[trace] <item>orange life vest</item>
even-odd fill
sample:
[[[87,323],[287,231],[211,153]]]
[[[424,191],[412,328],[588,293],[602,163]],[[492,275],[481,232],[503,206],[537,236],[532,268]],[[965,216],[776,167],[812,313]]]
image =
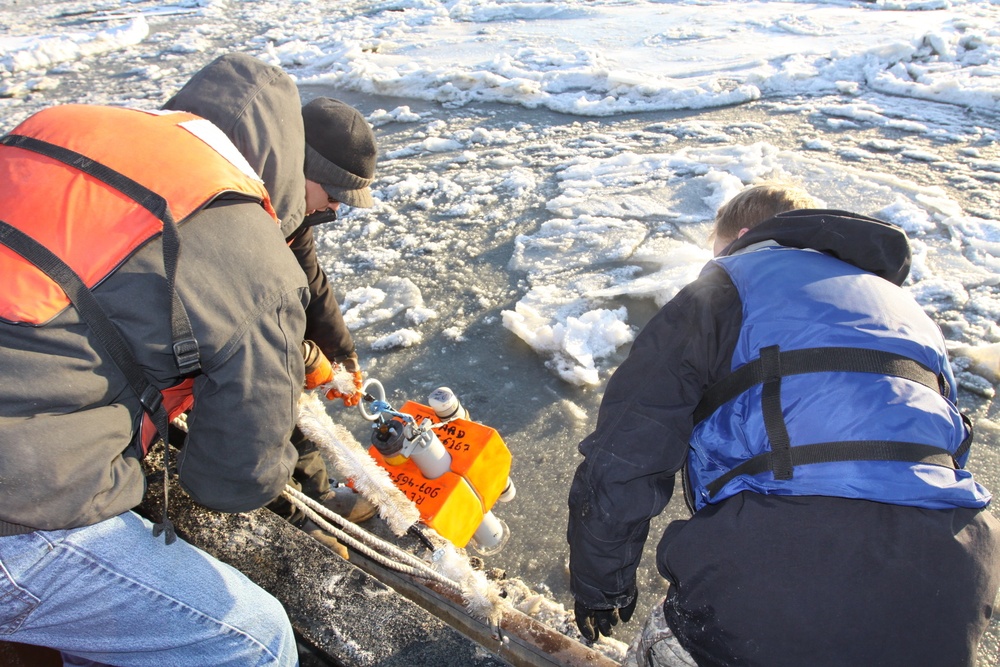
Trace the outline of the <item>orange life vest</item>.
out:
[[[222,138],[218,145],[236,150],[216,126],[192,114],[177,112],[168,113],[85,105],[63,105],[38,112],[16,127],[10,134],[35,138],[82,154],[134,180],[165,199],[178,225],[223,192],[244,193],[262,202],[266,210],[275,217],[264,184],[246,167],[244,171],[207,142]],[[33,237],[69,265],[91,289],[110,274],[141,246],[161,232],[162,222],[142,206],[95,178],[54,159],[12,146],[0,146],[0,218]],[[70,304],[61,288],[27,260],[0,245],[0,318],[16,323],[43,324]]]
[[[134,252],[163,231],[163,222],[153,212],[89,171],[74,167],[91,160],[162,197],[174,222],[181,223],[223,193],[238,193],[258,201],[276,221],[265,186],[222,132],[206,120],[184,112],[154,112],[101,106],[65,105],[43,110],[28,118],[3,139],[34,139],[81,155],[70,164],[14,143],[0,144],[0,219],[34,239],[64,262],[92,289],[123,264]],[[0,318],[13,323],[43,326],[71,303],[63,289],[31,262],[0,243]],[[190,378],[164,392],[164,405],[171,419],[193,404]],[[140,437],[144,453],[158,433],[146,413]]]

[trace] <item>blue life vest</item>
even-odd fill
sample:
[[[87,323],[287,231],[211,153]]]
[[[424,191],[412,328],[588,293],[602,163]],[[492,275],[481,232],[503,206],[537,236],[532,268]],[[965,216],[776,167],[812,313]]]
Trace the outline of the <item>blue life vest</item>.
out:
[[[786,496],[818,495],[853,498],[933,509],[986,506],[991,495],[963,469],[971,442],[971,426],[956,407],[955,383],[940,330],[907,293],[890,282],[821,252],[761,244],[736,255],[713,260],[730,275],[743,304],[743,323],[732,361],[733,373],[709,389],[696,412],[687,472],[695,510],[745,491]]]

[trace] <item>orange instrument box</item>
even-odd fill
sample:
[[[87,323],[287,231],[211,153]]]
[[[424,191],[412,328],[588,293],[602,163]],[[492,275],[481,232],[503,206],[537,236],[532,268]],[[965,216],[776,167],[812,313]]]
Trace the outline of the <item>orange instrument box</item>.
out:
[[[411,459],[399,465],[389,464],[374,446],[368,450],[374,460],[389,473],[395,485],[415,503],[424,522],[458,547],[464,548],[507,485],[512,459],[510,452],[496,430],[470,420],[458,419],[433,430],[451,456],[450,470],[434,480],[427,479]],[[441,421],[430,407],[409,400],[399,411],[415,417],[419,423],[428,418],[434,423]]]

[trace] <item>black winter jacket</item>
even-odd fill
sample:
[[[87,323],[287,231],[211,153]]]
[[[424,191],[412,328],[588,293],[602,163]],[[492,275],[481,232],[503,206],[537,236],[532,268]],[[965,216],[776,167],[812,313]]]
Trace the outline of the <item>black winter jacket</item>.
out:
[[[311,228],[303,224],[305,213],[305,136],[298,90],[291,78],[281,69],[244,54],[233,53],[221,56],[194,75],[182,89],[165,104],[164,108],[190,112],[212,121],[231,139],[256,173],[262,177],[281,222],[281,229],[308,281],[310,300],[307,312],[307,338],[316,342],[327,357],[338,360],[355,353],[353,338],[343,319],[338,301],[319,262]]]
[[[300,347],[304,326],[305,283],[273,220],[255,203],[220,199],[179,226],[181,255],[175,286],[188,314],[201,355],[202,371],[193,384],[197,410],[189,422],[188,438],[177,463],[180,482],[194,500],[212,509],[239,513],[261,507],[279,494],[290,479],[297,455],[288,438],[295,422],[304,373]],[[123,375],[114,368],[103,347],[72,306],[44,326],[32,327],[0,323],[0,534],[24,532],[23,527],[49,530],[91,525],[137,506],[145,493],[145,475],[131,442],[142,409]],[[122,334],[150,381],[162,390],[180,381],[172,352],[169,299],[164,280],[161,241],[157,238],[144,245],[92,292]]]
[[[657,548],[657,569],[671,584],[665,610],[669,624],[700,665],[971,665],[1000,584],[1000,525],[988,510],[927,510],[839,498],[762,496],[745,492],[670,525]],[[584,458],[571,485],[569,530],[571,589],[579,602],[596,609],[625,606],[635,595],[635,574],[652,519],[663,510],[675,490],[675,480],[686,460],[695,408],[707,388],[728,374],[743,318],[738,292],[722,269],[711,264],[696,281],[682,289],[642,330],[628,356],[609,381],[594,432],[579,445]],[[909,270],[909,249],[899,231],[861,222],[833,228],[820,223],[822,216],[799,214],[793,224],[778,218],[756,227],[726,250],[726,255],[764,240],[826,252],[900,285]]]

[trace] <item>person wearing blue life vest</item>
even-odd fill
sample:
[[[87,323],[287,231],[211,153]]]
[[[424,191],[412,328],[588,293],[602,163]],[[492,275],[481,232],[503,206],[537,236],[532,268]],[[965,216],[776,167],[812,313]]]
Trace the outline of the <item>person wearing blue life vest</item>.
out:
[[[636,572],[651,520],[665,508],[679,479],[693,516],[669,524],[657,548],[657,567],[670,586],[631,645],[625,664],[723,666],[972,665],[1000,591],[1000,525],[987,507],[992,496],[966,470],[973,430],[956,405],[956,385],[940,330],[902,286],[912,262],[908,240],[899,227],[862,215],[818,208],[808,193],[772,182],[745,189],[719,210],[715,226],[714,260],[643,328],[627,357],[608,382],[595,429],[578,447],[583,456],[569,494],[570,571],[577,626],[590,641],[632,617],[637,600]]]

